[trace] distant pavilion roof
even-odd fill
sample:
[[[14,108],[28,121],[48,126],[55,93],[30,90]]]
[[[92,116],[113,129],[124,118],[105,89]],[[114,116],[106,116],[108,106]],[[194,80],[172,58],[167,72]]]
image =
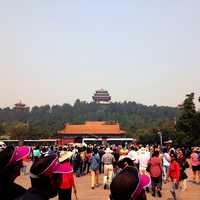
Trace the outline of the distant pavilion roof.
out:
[[[65,126],[63,130],[57,131],[58,134],[77,135],[115,135],[117,136],[124,135],[126,132],[120,129],[119,123],[109,124],[107,122],[103,121],[88,121],[84,123],[86,124],[75,125],[65,124]]]

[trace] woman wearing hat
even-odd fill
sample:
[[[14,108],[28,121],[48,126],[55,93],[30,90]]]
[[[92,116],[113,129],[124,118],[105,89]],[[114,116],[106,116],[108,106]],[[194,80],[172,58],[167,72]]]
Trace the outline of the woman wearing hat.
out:
[[[146,200],[145,188],[149,186],[151,181],[150,182],[150,177],[146,175],[140,175],[135,167],[131,166],[127,166],[120,172],[117,175],[113,180],[110,187],[110,192],[111,192],[110,196],[110,200]]]
[[[15,147],[9,146],[0,152],[0,198],[4,200],[12,200],[18,197],[26,192],[26,189],[19,185],[15,183],[14,184],[14,180],[20,175],[20,170],[23,165],[22,160],[24,158],[30,154],[30,148],[25,146]]]
[[[73,153],[70,151],[61,151],[60,154],[59,162],[66,168],[70,169],[71,167],[71,171],[70,173],[62,174],[61,182],[59,188],[58,192],[59,200],[71,200],[72,188],[73,188],[76,199],[77,199],[77,194],[76,187],[73,174],[73,167],[70,162]]]
[[[28,189],[26,193],[17,199],[18,200],[49,200],[49,199],[54,197],[57,195],[61,179],[61,174],[65,174],[72,173],[72,169],[71,167],[67,167],[59,163],[58,156],[56,155],[47,155],[49,156],[38,158],[38,159],[34,161],[33,165],[31,166],[30,173],[31,183],[32,187]]]

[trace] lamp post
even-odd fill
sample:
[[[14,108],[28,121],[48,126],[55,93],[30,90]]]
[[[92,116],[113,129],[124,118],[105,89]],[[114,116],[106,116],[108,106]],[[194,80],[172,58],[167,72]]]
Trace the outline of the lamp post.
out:
[[[159,129],[158,131],[158,135],[160,136],[160,141],[161,151],[162,149],[163,144],[162,139],[162,133]]]

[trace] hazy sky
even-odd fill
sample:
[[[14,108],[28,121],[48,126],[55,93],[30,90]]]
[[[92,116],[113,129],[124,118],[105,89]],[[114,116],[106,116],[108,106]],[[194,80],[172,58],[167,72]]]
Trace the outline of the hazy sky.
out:
[[[82,100],[91,101],[91,97],[96,89],[105,88],[111,93],[113,101],[119,101],[130,100],[149,105],[153,104],[175,106],[183,101],[186,93],[195,92],[196,96],[200,96],[200,0],[96,0],[5,0],[0,0],[0,107],[11,106],[20,100],[29,105],[57,104],[72,103],[78,98]]]

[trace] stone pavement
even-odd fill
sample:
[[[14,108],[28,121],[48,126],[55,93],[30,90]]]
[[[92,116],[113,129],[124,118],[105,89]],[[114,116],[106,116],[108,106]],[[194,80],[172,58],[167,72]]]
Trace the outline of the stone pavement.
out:
[[[92,190],[90,186],[90,175],[87,175],[82,177],[76,178],[78,197],[79,200],[108,200],[109,194],[109,190],[104,190],[102,184],[103,178],[102,174],[100,177],[100,183],[99,187]],[[188,183],[188,187],[187,191],[181,192],[181,200],[200,200],[200,184],[193,183],[191,180],[191,170],[188,170],[189,177],[187,183]],[[148,200],[158,199],[162,200],[166,200],[170,198],[169,185],[170,184],[165,184],[164,183],[162,192],[163,196],[162,198],[157,197],[153,197],[149,194],[147,194]],[[21,176],[17,178],[16,182],[17,182],[27,188],[30,187],[30,180],[28,175],[21,175]],[[57,198],[52,199],[57,200]]]

